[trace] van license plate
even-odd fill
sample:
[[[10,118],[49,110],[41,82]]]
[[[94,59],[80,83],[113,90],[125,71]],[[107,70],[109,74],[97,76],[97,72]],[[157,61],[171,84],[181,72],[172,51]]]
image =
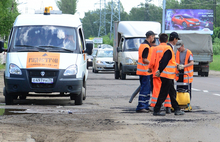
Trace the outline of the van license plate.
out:
[[[32,83],[45,83],[49,84],[53,83],[53,78],[32,78]]]

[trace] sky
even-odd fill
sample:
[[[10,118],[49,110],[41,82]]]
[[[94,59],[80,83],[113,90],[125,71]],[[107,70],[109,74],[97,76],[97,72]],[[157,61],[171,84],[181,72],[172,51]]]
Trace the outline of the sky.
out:
[[[19,4],[18,8],[20,13],[34,13],[35,10],[39,10],[47,6],[52,6],[54,10],[58,10],[58,6],[57,8],[56,3],[57,0],[17,0]],[[84,13],[89,11],[90,10],[94,10],[94,8],[100,8],[99,4],[100,2],[100,0],[78,0],[77,7],[77,13],[75,14],[79,15],[80,18],[82,18],[84,17]],[[145,0],[120,0],[125,10],[128,14],[132,8],[133,7],[139,7],[137,6],[141,3],[145,3]],[[158,4],[158,0],[152,0],[154,1],[154,4]],[[106,3],[112,1],[110,0],[106,0]],[[113,0],[115,1],[117,0]],[[160,1],[162,0],[159,0]]]

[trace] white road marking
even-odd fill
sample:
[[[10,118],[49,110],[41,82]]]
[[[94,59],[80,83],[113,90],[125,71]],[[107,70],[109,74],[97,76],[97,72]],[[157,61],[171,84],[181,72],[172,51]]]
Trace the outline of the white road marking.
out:
[[[201,90],[193,88],[191,89],[194,91],[201,91]]]
[[[193,91],[202,91],[198,89],[192,88]],[[206,90],[202,90],[204,93],[208,93],[210,91]],[[220,98],[220,94],[214,94],[216,93],[212,94],[212,95],[219,96]]]
[[[220,96],[220,94],[214,94],[212,95]]]

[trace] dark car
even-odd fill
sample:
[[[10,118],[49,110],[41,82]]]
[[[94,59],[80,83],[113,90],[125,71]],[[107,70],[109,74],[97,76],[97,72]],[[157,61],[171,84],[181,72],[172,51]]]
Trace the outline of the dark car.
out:
[[[182,26],[183,28],[184,29],[192,27],[199,27],[200,25],[200,24],[199,20],[188,15],[176,15],[174,16],[173,16],[172,20],[172,24],[174,25],[176,24]]]

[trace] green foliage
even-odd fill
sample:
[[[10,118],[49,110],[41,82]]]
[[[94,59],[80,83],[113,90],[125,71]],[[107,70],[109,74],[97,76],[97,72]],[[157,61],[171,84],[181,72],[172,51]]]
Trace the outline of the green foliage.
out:
[[[220,38],[220,27],[214,27],[212,38],[214,43],[214,41],[215,38]]]
[[[152,4],[147,4],[149,3],[143,4],[144,3],[140,4],[142,6],[140,7],[133,7],[130,12],[129,15],[129,20],[132,21],[156,21],[161,23],[162,21],[162,8],[160,7],[158,7]]]
[[[84,35],[86,39],[90,37],[96,37],[98,36],[100,20],[100,11],[101,10],[97,9],[93,11],[89,11],[85,13],[85,17],[82,19],[81,19],[82,21],[84,33]],[[106,7],[105,12],[107,13],[106,16],[106,32],[107,34],[110,33],[110,29],[111,23],[110,25],[111,17],[111,3],[109,2]],[[120,16],[121,21],[125,21],[128,20],[129,15],[125,12],[123,7],[121,3],[121,7]],[[117,10],[116,6],[114,9],[113,7],[113,11],[115,11]],[[113,21],[116,21],[116,17],[113,17]]]
[[[216,37],[214,40],[213,47],[213,54],[215,55],[219,55],[220,53],[220,39]]]
[[[102,36],[103,40],[103,44],[109,44],[109,45],[113,46],[113,38],[110,39],[110,33],[108,35]],[[113,36],[114,35],[111,36],[112,38]]]
[[[18,15],[19,15],[17,8],[17,2],[16,4],[15,0],[1,0],[0,3],[0,37],[4,40],[6,40],[7,39],[11,29],[13,25],[13,23]]]
[[[214,55],[213,57],[213,61],[214,62],[210,63],[210,70],[220,71],[220,55]]]
[[[59,0],[61,1],[57,1],[56,3],[58,7],[62,12],[62,13],[67,14],[75,14],[76,12],[76,10],[77,0]]]

